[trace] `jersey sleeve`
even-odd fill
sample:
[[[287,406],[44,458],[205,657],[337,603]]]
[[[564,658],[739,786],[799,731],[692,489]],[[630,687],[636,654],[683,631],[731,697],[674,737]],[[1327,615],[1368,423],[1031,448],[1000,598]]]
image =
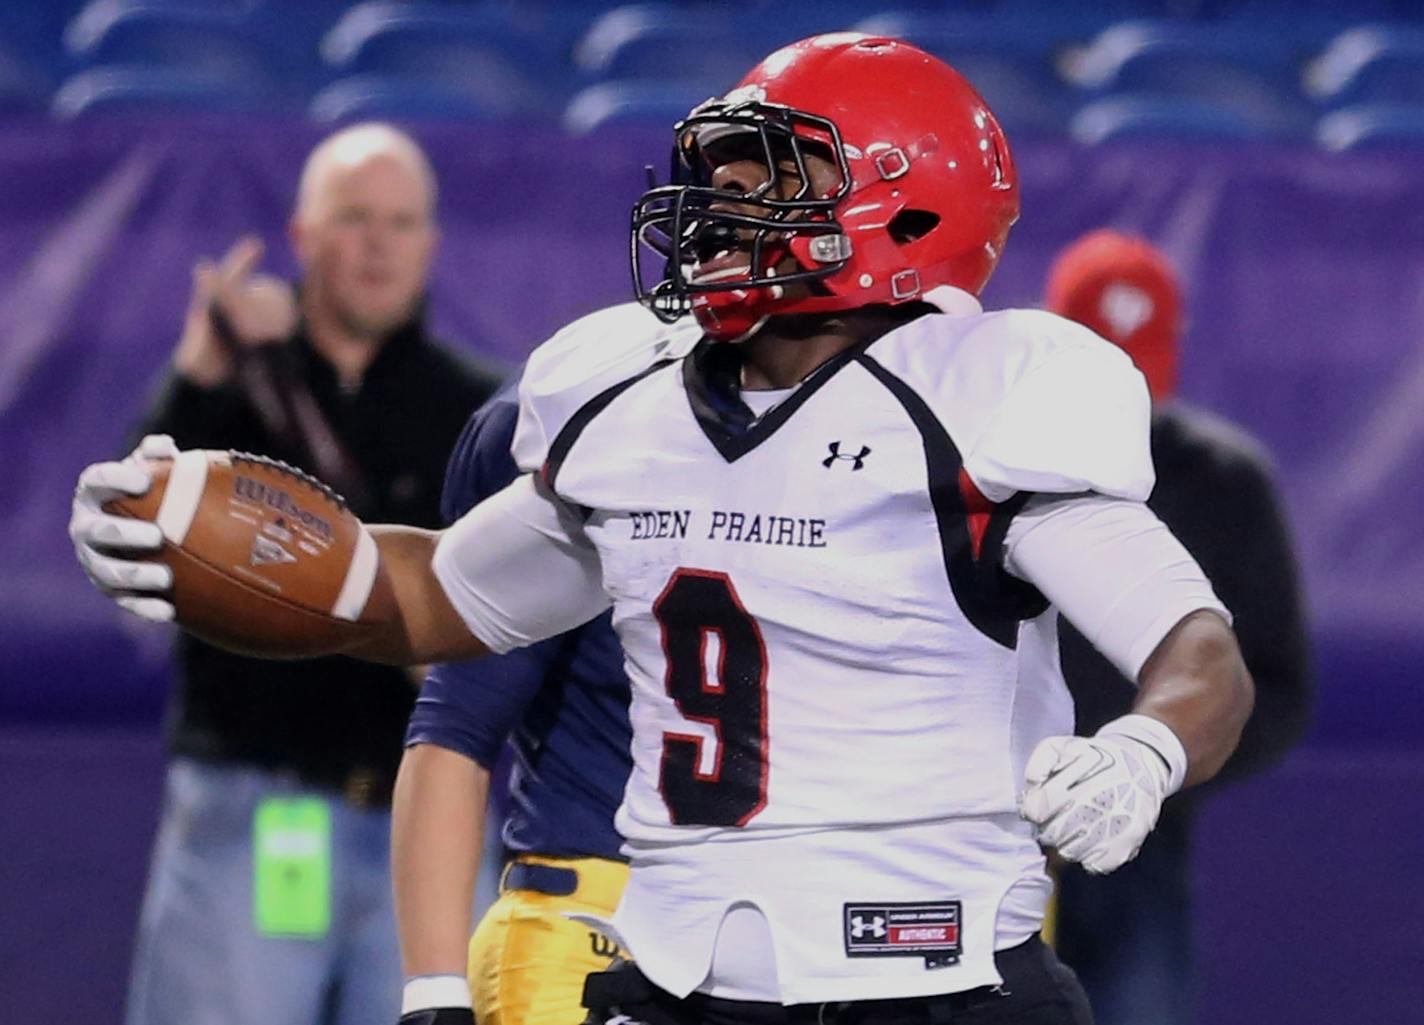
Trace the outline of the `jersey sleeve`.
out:
[[[446,596],[472,634],[498,655],[552,637],[585,623],[611,606],[603,587],[598,553],[584,534],[576,513],[542,487],[533,474],[525,474],[499,493],[481,503],[444,532],[436,548],[431,567]]]
[[[520,374],[516,373],[482,406],[471,415],[458,439],[447,464],[441,500],[441,512],[445,525],[451,525],[476,505],[509,485],[520,474],[511,451],[518,414],[517,384]]]
[[[492,769],[507,737],[516,728],[562,654],[564,638],[558,637],[507,654],[469,661],[435,665],[428,673],[412,713],[406,737],[407,746],[428,743],[464,754],[488,769]]]
[[[505,740],[542,687],[565,642],[562,638],[553,638],[507,654],[434,666],[425,680],[410,719],[406,737],[407,745],[428,743],[462,753],[487,768],[492,768]],[[447,523],[457,520],[473,507],[512,483],[520,474],[510,451],[518,412],[516,376],[469,419],[449,460],[442,499],[442,513]]]
[[[1032,584],[1130,681],[1136,681],[1144,664],[1175,625],[1194,611],[1211,610],[1231,624],[1232,618],[1196,561],[1160,519],[1143,503],[1094,495],[1040,496],[1029,501],[1008,527],[1004,543],[1005,569]]]
[[[696,343],[701,333],[691,324],[665,325],[638,303],[611,307],[580,318],[533,351],[518,385],[519,414],[513,441],[513,453],[519,468],[527,473],[541,468],[558,433],[583,406],[607,389],[638,375],[659,362],[686,354]]]
[[[507,437],[518,477],[497,493],[467,509],[441,536],[432,567],[448,598],[471,632],[493,652],[500,655],[550,638],[592,619],[608,607],[596,551],[584,535],[576,514],[536,481],[533,472],[541,467],[562,424],[604,387],[618,365],[638,366],[655,345],[638,311],[625,306],[597,312],[568,327],[533,353],[518,380],[517,407],[511,416],[506,400],[491,413],[490,436]],[[448,512],[459,512],[462,498],[475,499],[486,490],[480,440],[486,425],[472,423],[461,440],[467,456],[447,472]],[[494,419],[509,433],[496,432]]]

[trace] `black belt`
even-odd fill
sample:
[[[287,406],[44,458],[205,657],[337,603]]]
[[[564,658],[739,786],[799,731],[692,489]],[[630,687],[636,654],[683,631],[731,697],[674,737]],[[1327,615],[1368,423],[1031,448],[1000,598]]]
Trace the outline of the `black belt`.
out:
[[[577,871],[571,868],[516,861],[508,866],[503,877],[502,888],[508,890],[527,890],[553,896],[569,896],[577,891],[579,880]]]

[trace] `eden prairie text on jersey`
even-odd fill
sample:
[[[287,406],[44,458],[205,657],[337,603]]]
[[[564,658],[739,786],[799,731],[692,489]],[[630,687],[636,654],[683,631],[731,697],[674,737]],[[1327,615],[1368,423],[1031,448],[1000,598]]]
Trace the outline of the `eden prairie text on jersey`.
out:
[[[706,539],[738,543],[810,548],[825,548],[825,519],[792,517],[770,514],[748,514],[738,511],[714,510],[707,514],[699,514],[687,509],[634,511],[629,514],[632,527],[631,540],[676,539],[686,538],[690,529],[704,517],[707,521]]]

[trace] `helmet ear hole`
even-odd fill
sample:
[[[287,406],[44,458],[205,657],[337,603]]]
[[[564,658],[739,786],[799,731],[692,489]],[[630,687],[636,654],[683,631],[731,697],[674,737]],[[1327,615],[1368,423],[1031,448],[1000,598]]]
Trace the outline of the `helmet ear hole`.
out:
[[[893,240],[900,245],[905,245],[927,236],[941,222],[941,216],[931,211],[912,209],[906,209],[897,214],[887,226],[887,230]]]

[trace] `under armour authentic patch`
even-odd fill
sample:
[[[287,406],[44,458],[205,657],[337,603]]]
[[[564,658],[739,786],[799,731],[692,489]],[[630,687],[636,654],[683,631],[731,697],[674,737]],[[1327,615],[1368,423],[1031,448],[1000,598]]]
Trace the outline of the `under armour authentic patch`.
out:
[[[961,938],[961,901],[946,901],[932,903],[844,904],[844,933],[845,949],[847,957],[924,957],[926,968],[937,968],[957,963],[962,953]]]

